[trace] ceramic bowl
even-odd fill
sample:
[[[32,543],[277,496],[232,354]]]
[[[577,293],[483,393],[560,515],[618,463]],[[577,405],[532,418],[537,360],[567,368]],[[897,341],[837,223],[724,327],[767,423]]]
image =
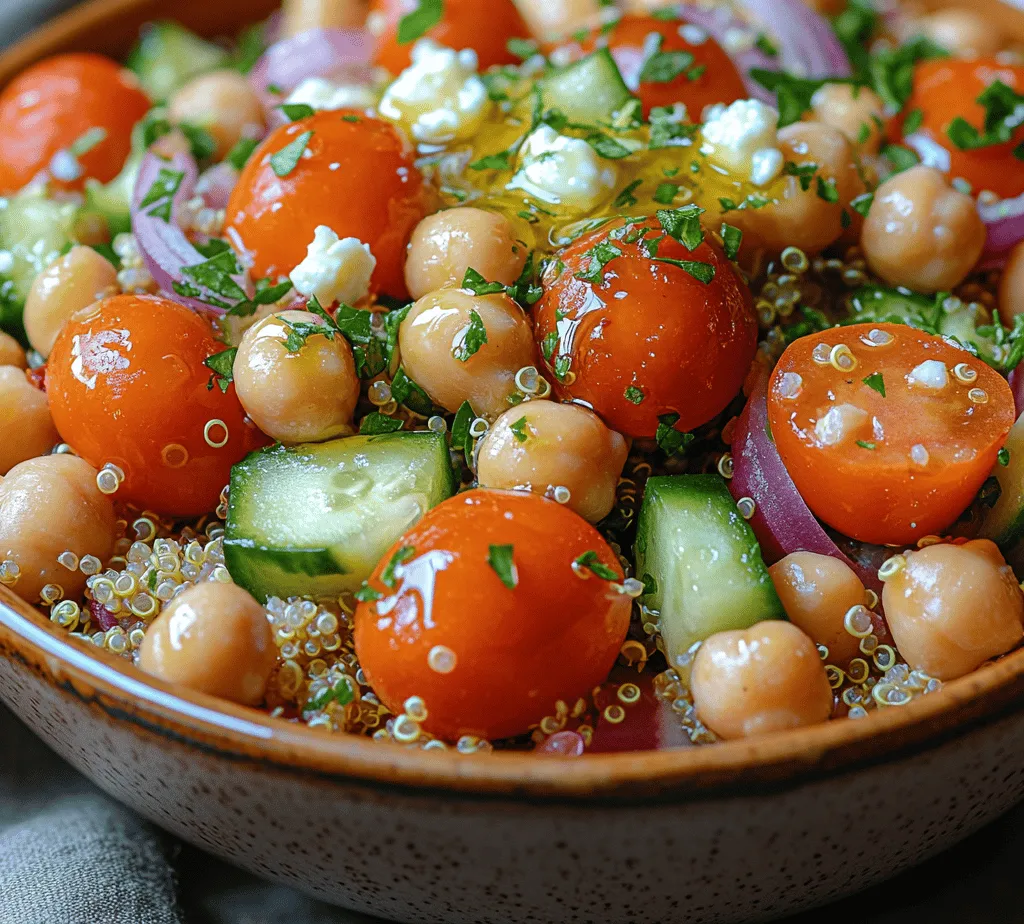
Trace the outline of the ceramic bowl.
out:
[[[765,920],[853,893],[943,849],[990,821],[1024,797],[1024,651],[1018,651],[933,695],[867,718],[713,747],[598,755],[572,760],[515,754],[480,756],[420,752],[286,724],[250,710],[155,682],[120,661],[73,640],[33,609],[0,587],[0,698],[60,755],[114,797],[185,840],[254,872],[346,907],[405,922],[552,922],[657,922],[661,924]],[[124,54],[143,21],[170,16],[207,35],[224,34],[270,12],[271,0],[98,0],[53,23],[0,58],[0,84],[40,56],[73,48]]]

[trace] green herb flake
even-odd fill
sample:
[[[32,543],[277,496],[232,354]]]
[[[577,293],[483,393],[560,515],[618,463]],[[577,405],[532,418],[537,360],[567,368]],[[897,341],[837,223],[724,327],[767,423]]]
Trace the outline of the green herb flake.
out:
[[[415,554],[415,550],[413,546],[402,546],[394,553],[385,567],[380,576],[380,582],[390,589],[395,587],[397,580],[396,570],[403,564],[413,558]]]
[[[596,551],[588,550],[574,560],[573,567],[577,574],[585,570],[590,572],[602,580],[615,582],[619,580],[619,576],[615,570],[601,562]]]
[[[671,205],[679,191],[679,185],[668,182],[662,182],[657,187],[652,197],[653,201],[663,205]]]
[[[618,208],[624,208],[636,205],[638,200],[634,194],[637,189],[644,183],[641,179],[637,179],[626,186],[617,196],[613,203],[613,207]]]
[[[886,397],[886,391],[883,377],[881,373],[876,372],[869,375],[862,380],[864,384],[875,391],[883,397]]]
[[[360,435],[378,435],[392,433],[402,430],[404,425],[402,420],[387,416],[378,412],[371,412],[362,419],[359,431]]]
[[[1010,450],[1004,447],[1005,448],[1000,449],[997,458],[1000,465],[1004,467],[1008,466],[1011,458]]]
[[[833,177],[824,178],[819,175],[816,179],[817,191],[817,196],[825,201],[829,203],[838,203],[839,197],[836,181]]]
[[[213,374],[208,384],[208,390],[212,390],[215,381],[224,394],[233,380],[233,367],[235,358],[237,354],[237,348],[230,348],[212,355],[204,361],[204,365],[211,370]]]
[[[882,147],[881,154],[889,160],[893,167],[895,174],[910,169],[919,163],[919,159],[915,152],[905,147],[893,144],[889,144]]]
[[[704,234],[700,222],[700,216],[704,210],[697,205],[691,204],[675,210],[659,210],[656,214],[659,223],[666,233],[675,240],[681,243],[691,252],[697,248],[704,240]]]
[[[486,329],[480,315],[475,309],[471,309],[469,325],[465,329],[461,341],[452,349],[452,355],[460,362],[464,363],[479,351],[482,346],[488,342]]]
[[[557,331],[551,331],[544,336],[541,342],[541,349],[544,359],[550,363],[557,347],[559,338]]]
[[[467,463],[472,457],[473,442],[470,432],[470,427],[476,415],[468,401],[464,401],[455,415],[450,432],[450,444],[452,449],[464,453]]]
[[[368,583],[364,581],[360,589],[354,595],[356,600],[360,602],[375,602],[383,598],[384,594],[371,587]]]
[[[681,417],[678,413],[671,413],[660,416],[655,438],[657,444],[669,457],[684,452],[686,448],[696,438],[690,433],[685,433],[676,429],[675,425]]]
[[[779,53],[778,49],[765,33],[760,33],[757,37],[755,43],[755,47],[768,57],[777,57]]]
[[[285,147],[270,157],[270,164],[273,171],[279,178],[287,177],[295,169],[302,158],[314,133],[312,130],[308,130],[297,137]]]
[[[510,545],[490,545],[487,561],[489,565],[504,585],[511,590],[516,588],[518,584],[518,573],[513,559],[514,547]]]
[[[397,41],[400,46],[414,43],[442,21],[444,14],[444,0],[418,0],[417,8],[402,17],[399,22],[397,32]]]
[[[693,278],[706,285],[710,283],[715,277],[715,267],[711,264],[700,261],[677,260],[677,259],[657,257],[654,261],[668,264],[682,269]]]
[[[234,167],[238,170],[242,170],[252,155],[259,143],[255,138],[241,138],[234,146],[228,154],[226,160]]]
[[[584,139],[594,150],[599,156],[605,159],[618,160],[629,156],[633,152],[620,142],[603,132],[598,131],[588,134]]]
[[[876,449],[876,443],[874,442],[860,440],[856,440],[856,445],[864,449],[872,451]]]
[[[639,82],[644,83],[670,83],[676,79],[695,64],[695,57],[688,51],[663,51],[662,47],[664,40],[659,34],[655,49],[644,62],[639,75]]]
[[[488,282],[483,275],[469,266],[464,276],[461,287],[470,291],[476,296],[480,296],[501,293],[505,292],[506,288],[501,282]]]
[[[798,164],[788,160],[784,165],[783,174],[796,177],[799,179],[800,186],[803,191],[807,191],[810,187],[812,181],[819,168],[817,163]]]
[[[874,200],[874,193],[864,193],[851,200],[850,205],[853,210],[863,217],[867,217]]]
[[[537,54],[539,50],[539,46],[536,41],[517,37],[512,37],[507,41],[506,46],[509,53],[523,61],[525,61]]]
[[[576,278],[599,285],[603,280],[607,264],[618,257],[622,256],[623,251],[618,245],[610,241],[601,241],[583,255],[589,259],[586,267],[583,271],[576,274]]]
[[[178,128],[185,136],[189,143],[192,155],[199,161],[206,161],[212,158],[217,149],[217,143],[210,132],[200,126],[184,122],[178,124]]]
[[[909,112],[904,121],[903,128],[904,137],[918,131],[923,123],[924,113],[920,108],[916,108]]]
[[[302,103],[285,103],[278,107],[290,121],[297,121],[314,115],[316,110],[312,106]]]
[[[643,401],[645,396],[642,390],[636,386],[630,385],[624,390],[624,397],[634,405],[640,405]]]
[[[721,233],[726,257],[731,260],[735,260],[739,253],[742,243],[743,233],[740,229],[723,222],[721,229]]]
[[[174,198],[178,191],[184,178],[184,172],[161,168],[155,180],[140,203],[140,209],[146,214],[169,223],[171,218]]]
[[[527,419],[525,416],[520,418],[510,425],[510,429],[517,441],[521,443],[526,442],[530,435],[527,428]]]
[[[489,170],[507,170],[511,169],[511,159],[512,155],[510,151],[506,150],[495,154],[489,155],[469,164],[470,169],[478,171]]]
[[[86,131],[69,146],[68,150],[71,155],[76,158],[80,157],[92,150],[104,141],[107,137],[108,132],[104,128],[94,126]]]

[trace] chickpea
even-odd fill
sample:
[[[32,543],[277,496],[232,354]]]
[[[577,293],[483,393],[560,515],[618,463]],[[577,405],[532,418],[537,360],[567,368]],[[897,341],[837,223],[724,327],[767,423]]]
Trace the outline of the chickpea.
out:
[[[811,104],[814,120],[838,130],[851,142],[857,152],[878,153],[883,140],[883,132],[886,116],[884,105],[879,96],[869,88],[836,83],[822,85],[812,96]]]
[[[520,275],[527,257],[527,247],[515,241],[515,233],[508,219],[498,213],[470,207],[461,207],[439,212],[422,220],[414,231],[409,247],[405,270],[406,283],[412,297],[416,300],[437,289],[461,286],[467,270],[472,267],[488,281],[512,285]]]
[[[467,400],[476,413],[489,419],[496,418],[509,407],[509,397],[516,393],[515,376],[522,367],[536,365],[536,354],[530,324],[522,309],[505,294],[477,296],[463,289],[442,289],[425,296],[415,303],[399,330],[399,343],[403,365],[408,376],[424,389],[433,402],[454,413]],[[466,359],[463,345],[474,319],[473,311],[482,324],[488,340]]]
[[[986,230],[972,198],[954,189],[940,170],[923,166],[917,166],[888,178],[877,190],[861,232],[861,245],[870,268],[889,284],[927,293],[953,289],[964,279],[978,261],[985,243]]]
[[[76,245],[69,252],[52,263],[37,276],[32,285],[26,300],[23,321],[30,344],[44,357],[48,356],[59,333],[71,315],[109,294],[117,288],[117,272],[111,263],[90,247]]]
[[[58,556],[69,550],[80,558],[90,554],[105,563],[113,553],[116,536],[116,517],[111,499],[99,491],[96,484],[97,471],[82,459],[67,453],[32,459],[12,468],[0,484],[0,561],[11,560],[19,566],[21,574],[12,589],[29,603],[37,603],[43,586],[51,582],[62,587],[66,598],[80,597],[87,577],[79,571],[72,571],[58,562]]]
[[[829,663],[844,664],[859,655],[859,640],[845,630],[844,617],[852,607],[865,603],[865,587],[855,573],[844,561],[828,556],[799,550],[789,555],[768,569],[789,620],[816,642],[829,648]]]
[[[0,366],[0,433],[4,437],[0,441],[0,474],[4,474],[21,462],[46,454],[61,440],[52,420],[46,395],[27,381],[24,370],[13,366]]]
[[[546,40],[567,36],[578,31],[587,29],[601,22],[601,11],[606,4],[598,0],[517,0],[517,5],[532,34]],[[660,5],[653,0],[649,0],[644,5],[650,8]]]
[[[937,11],[923,17],[916,22],[915,32],[924,36],[957,57],[985,57],[994,55],[1005,47],[1005,37],[993,16],[984,16],[973,10],[957,7]]]
[[[22,369],[27,369],[26,354],[18,342],[12,336],[0,331],[0,367],[5,366],[13,366]]]
[[[1024,638],[1024,597],[1012,571],[993,542],[982,539],[959,545],[941,544],[906,553],[904,567],[885,582],[882,598],[888,624],[898,649],[910,666],[945,681],[966,675],[988,660],[1014,648]]]
[[[532,400],[508,410],[499,417],[483,440],[478,459],[478,478],[481,486],[502,489],[525,488],[550,496],[554,488],[563,486],[570,491],[568,506],[587,520],[595,523],[608,515],[614,506],[617,484],[629,451],[628,442],[622,435],[608,429],[592,411],[581,406],[544,400]]]
[[[788,622],[764,621],[745,631],[728,631],[713,635],[703,643],[694,662],[690,680],[694,704],[700,720],[722,739],[736,739],[822,723],[828,720],[833,708],[833,697],[823,664],[813,641],[801,630]]]
[[[1012,327],[1015,316],[1024,313],[1024,241],[1017,244],[1009,254],[1001,279],[998,294],[999,313],[1004,324]]]
[[[268,680],[277,662],[277,650],[272,629],[263,607],[247,592],[234,584],[211,581],[189,587],[169,602],[147,631],[140,650],[139,666],[145,672],[168,682],[245,705],[255,706],[263,701]]]
[[[798,176],[785,176],[778,185],[779,191],[771,190],[777,201],[760,208],[730,211],[726,220],[741,228],[751,245],[778,252],[788,246],[795,246],[809,253],[818,252],[838,240],[843,234],[843,211],[850,215],[849,202],[866,190],[859,174],[852,145],[838,129],[816,122],[798,122],[785,127],[778,132],[779,145],[785,160],[801,165],[815,163],[818,168],[807,189],[803,189]],[[839,201],[831,202],[819,193],[818,178],[827,186],[834,182]]]
[[[268,316],[249,329],[243,337],[234,361],[233,373],[237,396],[247,414],[265,434],[284,443],[319,442],[349,433],[360,390],[351,347],[344,337],[336,335],[332,338],[317,334],[310,335],[298,351],[290,352],[285,344],[292,326],[300,324],[327,325],[317,315],[303,311],[287,311]]]
[[[242,137],[261,137],[265,127],[264,111],[259,97],[247,78],[236,70],[224,69],[207,73],[195,78],[173,94],[169,102],[169,118],[175,124],[188,123],[205,129],[217,143],[216,158],[224,158]]]
[[[367,17],[368,0],[285,0],[282,6],[282,17],[281,34],[283,38],[291,37],[317,28],[357,29],[362,28]]]

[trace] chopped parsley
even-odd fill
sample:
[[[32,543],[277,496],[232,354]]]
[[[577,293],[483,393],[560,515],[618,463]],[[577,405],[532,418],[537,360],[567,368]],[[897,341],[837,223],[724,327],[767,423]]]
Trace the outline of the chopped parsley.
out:
[[[237,169],[241,170],[246,164],[255,150],[259,143],[255,138],[241,138],[234,146],[228,154],[226,160]]]
[[[686,433],[675,429],[675,425],[681,417],[677,412],[658,416],[659,423],[656,432],[656,442],[660,449],[670,456],[682,453],[695,438],[692,433]]]
[[[629,385],[624,392],[624,397],[634,405],[638,405],[642,403],[645,397],[643,391],[635,385]]]
[[[916,166],[919,162],[918,156],[910,149],[899,145],[889,144],[882,147],[881,154],[887,158],[893,166],[894,172],[899,173]]]
[[[654,261],[672,265],[682,269],[693,278],[704,284],[709,284],[715,277],[715,267],[711,264],[700,261],[679,260],[671,258],[655,257]]]
[[[359,433],[363,435],[378,435],[396,432],[402,429],[404,425],[403,421],[374,411],[362,419],[360,426]]]
[[[179,123],[177,127],[185,136],[189,143],[192,155],[199,161],[206,161],[212,158],[217,149],[217,143],[210,132],[200,126],[187,123]]]
[[[811,99],[816,91],[829,81],[825,79],[812,79],[800,77],[781,71],[773,71],[757,68],[752,68],[749,75],[767,89],[776,94],[778,104],[780,128],[799,121],[804,113],[811,107]]]
[[[569,373],[571,366],[571,357],[566,354],[558,356],[555,360],[553,367],[553,371],[558,381],[563,382]]]
[[[473,268],[469,267],[467,269],[462,282],[461,287],[470,291],[475,295],[478,296],[502,293],[506,291],[506,286],[499,282],[488,282],[485,277]]]
[[[434,405],[423,388],[409,378],[403,366],[399,368],[392,381],[391,388],[392,397],[397,402],[404,405],[419,416],[428,417],[434,412]]]
[[[179,295],[198,299],[227,311],[233,311],[241,305],[249,305],[249,300],[246,292],[234,277],[242,273],[242,268],[231,249],[225,246],[204,262],[182,268],[182,274],[194,282],[181,281],[173,283],[174,291]]]
[[[589,260],[584,270],[576,274],[576,278],[595,284],[602,283],[606,265],[618,257],[622,256],[623,250],[614,242],[605,240],[598,243],[583,255]]]
[[[355,694],[348,676],[342,676],[334,685],[323,690],[305,704],[304,711],[315,710],[321,710],[333,701],[343,706],[353,702]]]
[[[704,234],[700,222],[700,215],[705,211],[694,203],[675,210],[658,210],[656,216],[661,226],[668,235],[685,246],[691,252],[697,248],[704,240]]]
[[[517,441],[521,443],[526,442],[529,437],[529,433],[527,429],[527,419],[525,416],[520,418],[510,425],[510,429]]]
[[[662,182],[657,187],[655,192],[652,197],[653,201],[663,205],[671,205],[680,190],[677,184],[669,182]]]
[[[452,424],[450,434],[450,444],[452,449],[463,452],[467,461],[471,460],[473,442],[470,432],[470,427],[476,415],[468,401],[464,401],[455,415]]]
[[[875,391],[883,397],[886,397],[886,391],[883,377],[881,373],[876,372],[869,375],[862,380],[864,384]]]
[[[518,584],[518,573],[513,559],[514,549],[510,543],[509,545],[490,545],[487,561],[489,565],[504,585],[509,589],[515,589]]]
[[[169,223],[171,218],[174,198],[178,192],[184,177],[184,172],[172,170],[161,167],[156,178],[140,203],[140,209],[146,214]]]
[[[738,228],[723,222],[721,229],[721,233],[726,257],[731,260],[735,260],[739,253],[741,247],[743,236],[743,232]]]
[[[283,178],[289,175],[296,167],[306,151],[310,140],[314,134],[313,130],[308,130],[297,137],[285,147],[270,157],[270,166],[277,177]]]
[[[971,150],[1010,142],[1017,127],[1024,123],[1024,96],[1016,92],[1000,80],[995,80],[975,100],[984,107],[985,112],[982,132],[961,117],[954,118],[947,128],[946,134],[958,149]],[[1015,151],[1015,155],[1020,159],[1024,158]]]
[[[1011,457],[1010,451],[1006,447],[1000,449],[997,458],[1000,465],[1005,467],[1009,465]]]
[[[605,159],[618,160],[628,156],[633,152],[620,142],[603,132],[597,131],[587,135],[585,140],[595,151],[601,157]]]
[[[511,162],[512,152],[506,150],[495,154],[489,155],[469,164],[469,168],[477,171],[490,170],[506,170],[511,169]]]
[[[541,349],[543,357],[546,361],[550,362],[558,345],[559,337],[557,331],[551,331],[544,336],[541,342]]]
[[[892,48],[884,48],[872,54],[867,63],[867,76],[873,88],[890,110],[898,112],[903,109],[913,90],[913,77],[916,66],[920,61],[948,56],[943,49],[923,36],[918,36],[899,46]]]
[[[375,602],[383,598],[384,594],[371,587],[368,583],[364,581],[360,589],[354,595],[356,600],[360,602]]]
[[[639,82],[644,83],[671,83],[695,64],[694,55],[687,51],[667,51],[661,50],[665,39],[659,35],[654,50],[644,62],[639,74]],[[698,78],[696,77],[690,77],[691,81]]]
[[[508,52],[524,62],[539,52],[539,46],[536,41],[517,37],[512,37],[507,41],[506,46]]]
[[[765,33],[760,33],[757,37],[755,43],[755,47],[768,57],[777,57],[779,53],[778,49]]]
[[[587,570],[603,580],[612,581],[618,581],[618,575],[615,570],[601,562],[596,551],[592,550],[588,550],[575,559],[573,563],[574,569],[578,571],[583,570]]]
[[[812,181],[819,168],[817,163],[798,164],[791,161],[787,161],[784,166],[783,171],[785,175],[794,176],[799,179],[800,186],[803,191],[809,190]]]
[[[637,179],[626,186],[618,195],[613,203],[613,207],[618,208],[623,208],[632,206],[637,204],[637,199],[634,193],[643,183],[642,179]]]
[[[825,178],[819,175],[816,179],[817,196],[830,204],[839,202],[839,195],[835,179],[831,177]]]
[[[301,103],[285,103],[278,107],[290,121],[296,121],[314,115],[315,111],[313,107],[307,104]]]
[[[413,558],[415,554],[415,550],[413,546],[402,546],[394,553],[381,574],[380,580],[387,588],[394,588],[397,581],[396,571],[398,567]]]
[[[654,107],[649,115],[650,129],[649,149],[654,150],[669,147],[686,141],[694,136],[699,129],[697,125],[683,121],[681,117],[685,110],[678,110],[674,107]]]
[[[534,252],[531,252],[528,256],[521,273],[516,282],[506,288],[506,294],[521,305],[528,308],[536,303],[543,294],[543,288],[538,282],[538,269],[536,265]]]
[[[402,17],[398,24],[397,39],[399,45],[404,45],[412,43],[424,36],[428,31],[440,23],[444,14],[444,0],[419,0],[416,9]]]
[[[68,150],[71,155],[76,158],[80,157],[92,150],[107,138],[107,132],[104,128],[94,126],[86,131],[69,146]]]
[[[903,127],[903,132],[904,136],[915,133],[922,126],[924,114],[920,108],[915,108],[907,114],[904,120]]]
[[[222,394],[226,392],[233,379],[233,365],[237,352],[237,348],[229,348],[207,358],[203,364],[213,372],[207,387],[211,391],[215,382],[221,388]]]
[[[452,355],[460,362],[464,363],[479,351],[482,346],[488,342],[486,329],[480,315],[475,309],[470,309],[470,323],[465,329],[461,341],[452,349]]]
[[[876,449],[876,443],[874,442],[860,440],[856,440],[856,445],[864,449],[872,451]]]
[[[850,203],[851,208],[863,217],[867,217],[873,202],[874,197],[874,193],[864,193],[854,198]]]

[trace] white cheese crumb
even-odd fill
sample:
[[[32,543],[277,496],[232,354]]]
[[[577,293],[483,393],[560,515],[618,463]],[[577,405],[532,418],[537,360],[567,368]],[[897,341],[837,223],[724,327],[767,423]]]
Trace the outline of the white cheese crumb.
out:
[[[302,81],[287,99],[288,104],[305,104],[316,110],[332,111],[347,108],[366,109],[377,105],[379,94],[372,87],[358,84],[341,84],[319,77],[311,77]]]
[[[314,239],[308,247],[306,257],[289,275],[297,291],[307,298],[314,295],[325,308],[336,302],[352,305],[368,295],[371,278],[377,262],[368,245],[353,237],[342,239],[329,227],[322,225],[316,228]]]
[[[948,383],[948,372],[945,363],[937,360],[926,360],[913,369],[907,376],[907,384],[934,390],[940,390],[946,387]]]
[[[869,420],[869,415],[862,409],[850,404],[844,404],[830,408],[826,414],[817,420],[814,430],[818,442],[823,446],[835,446],[854,436],[858,431],[862,430]]]
[[[702,130],[703,143],[701,150],[714,163],[759,185],[766,185],[774,180],[783,169],[784,161],[777,144],[778,111],[756,100],[737,100],[728,106],[720,104],[708,108]]]

